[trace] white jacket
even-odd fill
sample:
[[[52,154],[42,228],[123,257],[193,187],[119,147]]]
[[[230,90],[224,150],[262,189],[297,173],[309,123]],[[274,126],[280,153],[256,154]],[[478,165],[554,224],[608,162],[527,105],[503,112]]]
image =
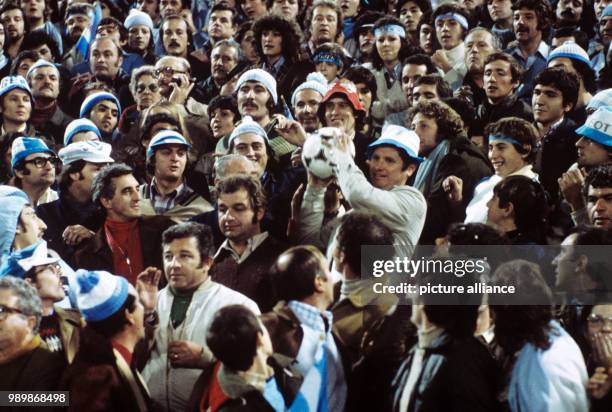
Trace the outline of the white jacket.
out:
[[[155,343],[149,359],[142,373],[151,394],[152,399],[166,411],[180,411],[185,410],[195,382],[203,371],[200,369],[172,368],[167,358],[170,324],[170,314],[173,300],[173,296],[167,287],[159,291],[156,309],[159,317],[159,326],[155,332]],[[205,352],[209,352],[206,342],[206,334],[216,312],[223,307],[234,304],[244,305],[259,316],[260,312],[256,303],[247,297],[229,288],[213,281],[209,278],[195,292],[183,323],[177,330],[183,328],[178,340],[188,340],[204,347]]]

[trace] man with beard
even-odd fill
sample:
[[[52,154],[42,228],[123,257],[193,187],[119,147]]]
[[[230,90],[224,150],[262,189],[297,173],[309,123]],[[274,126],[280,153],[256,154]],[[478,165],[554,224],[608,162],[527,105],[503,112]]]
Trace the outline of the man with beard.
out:
[[[485,28],[481,27],[477,27],[469,32],[465,40],[466,55],[465,56],[465,62],[467,69],[467,73],[464,79],[460,92],[471,93],[471,97],[474,107],[477,107],[485,101],[486,95],[484,89],[484,62],[489,55],[495,52],[500,52],[501,46],[498,37]]]
[[[208,104],[212,98],[219,95],[222,87],[225,84],[230,80],[229,74],[233,71],[242,59],[242,51],[240,45],[233,40],[222,40],[216,43],[213,47],[211,55],[211,76],[199,87],[202,91],[202,103]]]
[[[67,34],[66,39],[67,43],[66,48],[70,47],[70,49],[66,52],[62,58],[62,65],[69,70],[75,65],[83,61],[82,57],[76,50],[75,46],[82,33],[90,26],[94,10],[92,5],[85,3],[77,3],[69,5],[66,11],[65,18],[66,30]]]
[[[62,111],[58,105],[58,98],[60,91],[60,74],[58,69],[53,63],[40,59],[31,67],[27,74],[27,80],[31,88],[34,101],[34,105],[30,119],[30,123],[43,135],[53,139],[56,144],[61,145],[63,141],[63,136],[65,128],[73,119]]]
[[[104,167],[94,178],[92,188],[92,200],[105,216],[104,223],[93,237],[81,243],[75,254],[76,266],[83,269],[111,271],[128,279],[135,286],[138,275],[150,266],[162,268],[161,249],[161,236],[163,231],[172,225],[172,221],[166,217],[160,216],[142,217],[140,204],[139,184],[132,174],[132,169],[124,164],[116,163]]]
[[[185,58],[188,61],[193,75],[199,80],[204,80],[210,73],[210,67],[189,53],[193,42],[193,34],[185,19],[178,15],[171,15],[163,19],[160,35],[163,46],[163,55]]]
[[[549,46],[545,40],[549,33],[551,26],[551,22],[553,18],[551,8],[547,0],[519,0],[514,2],[512,7],[513,13],[513,27],[518,45],[506,51],[515,58],[524,67],[523,83],[517,92],[517,96],[526,101],[530,101],[533,90],[535,77],[546,68],[548,55],[550,50]]]
[[[188,160],[188,154],[191,146],[180,133],[168,130],[161,130],[150,141],[146,154],[147,158],[147,169],[153,176],[151,183],[142,185],[139,190],[142,201],[141,207],[143,216],[152,216],[157,215],[166,216],[178,223],[185,221],[196,215],[212,210],[212,205],[187,185],[184,175]]]
[[[59,50],[59,54],[63,54],[63,45],[61,36],[58,30],[52,22],[46,19],[45,11],[48,3],[51,3],[47,0],[21,0],[21,7],[24,13],[25,18],[28,23],[29,30],[27,31],[30,33],[37,30],[43,31],[51,36],[56,43]]]
[[[13,3],[6,3],[0,10],[0,21],[4,26],[6,34],[6,39],[5,50],[9,58],[14,59],[19,52],[21,44],[23,41],[25,33],[25,18],[24,13],[18,4]]]
[[[183,115],[193,114],[199,116],[206,116],[206,106],[195,100],[192,95],[193,83],[194,79],[191,76],[192,69],[188,61],[182,57],[166,56],[158,60],[155,66],[155,73],[162,97],[170,102],[175,103],[183,107],[184,111]]]
[[[313,54],[316,48],[321,45],[328,42],[336,43],[340,44],[340,40],[343,32],[343,26],[342,11],[336,2],[328,0],[316,0],[308,10],[306,14],[305,25],[308,29],[306,31],[309,52]]]
[[[19,137],[12,143],[12,150],[11,165],[14,175],[14,185],[24,191],[28,196],[33,207],[56,200],[58,197],[57,193],[51,187],[55,181],[56,167],[60,161],[55,154],[41,139],[33,137]]]
[[[585,5],[583,0],[559,0],[556,6],[557,27],[567,27],[565,26],[575,27],[579,26],[581,21],[583,17],[583,10]]]
[[[322,74],[316,72],[308,75],[306,81],[297,87],[293,93],[291,102],[296,120],[302,125],[307,133],[312,133],[322,127],[317,114],[319,106],[328,89],[327,81]]]
[[[609,230],[612,229],[612,165],[608,164],[591,170],[586,177],[584,183],[583,192],[589,223],[595,226],[604,228]]]
[[[380,18],[385,16],[381,13],[370,11],[365,11],[356,20],[352,34],[352,38],[345,40],[344,45],[345,49],[352,55],[355,60],[355,64],[363,66],[370,69],[372,68],[373,53],[375,53],[375,38],[373,30],[373,24]]]

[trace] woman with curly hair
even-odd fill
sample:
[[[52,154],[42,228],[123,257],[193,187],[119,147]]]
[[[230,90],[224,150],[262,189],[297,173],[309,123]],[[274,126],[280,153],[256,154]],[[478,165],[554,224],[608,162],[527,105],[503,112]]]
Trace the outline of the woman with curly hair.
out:
[[[293,91],[299,85],[305,81],[308,74],[314,70],[314,65],[300,54],[301,32],[297,24],[277,15],[272,14],[263,17],[255,21],[253,28],[255,43],[255,48],[260,60],[259,67],[273,75],[277,82],[277,93],[283,97],[286,102],[290,102]]]
[[[420,244],[433,244],[436,238],[444,236],[449,226],[453,221],[452,217],[454,209],[467,207],[466,199],[471,199],[476,184],[484,178],[492,174],[493,170],[488,160],[481,150],[468,139],[462,118],[451,108],[444,103],[437,101],[424,101],[409,110],[407,116],[407,123],[411,129],[415,131],[420,138],[419,155],[426,158],[417,171],[413,186],[420,190],[428,202],[427,214],[424,228],[420,240]],[[463,202],[459,205],[452,203],[444,189],[442,183],[451,175],[460,177],[463,182]]]

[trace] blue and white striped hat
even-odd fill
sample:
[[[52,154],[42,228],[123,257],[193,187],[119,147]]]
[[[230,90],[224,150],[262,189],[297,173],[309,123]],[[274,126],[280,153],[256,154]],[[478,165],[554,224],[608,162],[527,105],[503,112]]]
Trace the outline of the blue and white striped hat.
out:
[[[586,119],[586,123],[576,130],[577,133],[605,146],[612,147],[612,107],[605,106],[598,109]]]
[[[612,107],[612,89],[605,89],[595,94],[587,105],[587,109],[597,109],[601,107],[608,106]]]
[[[12,90],[16,89],[20,89],[26,91],[32,99],[32,93],[30,88],[26,80],[22,76],[16,75],[18,76],[5,76],[0,82],[0,97],[4,96],[4,95]]]
[[[89,119],[82,118],[80,119],[76,119],[70,122],[66,127],[64,135],[64,146],[68,146],[72,141],[73,137],[78,133],[90,131],[95,133],[101,140],[101,134],[97,126]]]
[[[162,130],[155,134],[155,135],[149,144],[146,154],[147,159],[151,158],[154,154],[156,148],[163,145],[176,144],[185,146],[189,149],[192,147],[190,143],[188,143],[184,136],[179,133],[175,131],[167,130]]]
[[[105,271],[89,271],[80,269],[76,272],[77,288],[76,298],[78,307],[86,321],[100,321],[106,319],[118,311],[126,302],[128,295],[128,282],[126,278],[114,275]]]
[[[228,142],[228,146],[237,137],[244,134],[251,133],[255,134],[262,137],[267,144],[268,142],[268,137],[266,131],[256,122],[249,116],[244,116],[242,120],[234,129],[230,135]]]
[[[82,119],[87,116],[92,108],[97,104],[102,101],[108,100],[114,102],[116,105],[120,116],[121,112],[121,106],[119,101],[116,96],[110,93],[106,92],[97,92],[89,95],[83,102],[81,106],[79,115]]]
[[[252,69],[243,73],[239,78],[237,82],[235,87],[235,91],[238,91],[243,84],[248,81],[257,82],[261,83],[268,91],[272,97],[275,104],[277,104],[278,100],[277,89],[277,84],[275,78],[271,74],[266,71],[262,69]]]
[[[547,61],[550,62],[557,58],[567,58],[575,60],[581,61],[590,66],[590,60],[587,52],[573,41],[566,41],[560,46],[551,51],[548,57]]]
[[[400,150],[404,151],[407,155],[416,161],[421,162],[425,160],[424,158],[418,156],[420,140],[417,134],[412,130],[397,125],[385,124],[382,129],[381,137],[368,146],[367,155],[368,159],[370,158],[377,147],[381,145],[390,145],[395,147]]]
[[[12,142],[12,151],[11,166],[13,170],[18,162],[31,154],[38,153],[48,153],[54,155],[55,154],[46,144],[41,138],[24,136],[25,137],[19,137]]]

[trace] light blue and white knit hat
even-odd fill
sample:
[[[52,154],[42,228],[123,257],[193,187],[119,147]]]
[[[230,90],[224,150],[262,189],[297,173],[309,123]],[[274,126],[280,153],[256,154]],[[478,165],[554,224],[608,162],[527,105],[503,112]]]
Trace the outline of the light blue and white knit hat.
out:
[[[235,87],[236,93],[243,84],[248,81],[257,82],[261,83],[268,91],[272,97],[275,104],[277,104],[278,100],[277,89],[277,85],[276,81],[272,75],[266,71],[262,69],[251,69],[242,74],[239,78]]]
[[[81,106],[79,116],[82,118],[86,117],[95,105],[102,101],[108,100],[114,102],[116,105],[120,116],[121,112],[121,106],[119,101],[116,96],[110,93],[106,92],[97,92],[89,95],[83,102]]]
[[[136,9],[132,9],[127,17],[124,22],[124,27],[129,30],[132,26],[142,25],[147,27],[152,32],[154,27],[153,22],[150,16],[146,13]]]
[[[19,217],[24,207],[30,203],[28,196],[20,189],[9,186],[1,185],[0,188],[0,264],[10,252],[14,241],[16,229],[19,221]]]
[[[79,269],[76,273],[78,283],[76,298],[78,307],[86,321],[100,321],[106,319],[118,311],[126,302],[128,295],[128,282],[126,278],[114,275],[105,271],[90,271]]]
[[[79,133],[90,131],[94,133],[101,139],[101,134],[97,126],[89,119],[82,118],[80,119],[76,119],[70,122],[66,127],[64,135],[64,146],[67,146],[72,143],[72,140],[75,135]]]
[[[154,154],[156,148],[163,145],[176,144],[185,146],[187,149],[191,149],[192,145],[188,143],[184,136],[179,133],[175,131],[169,130],[161,130],[152,138],[147,149],[146,155],[147,159],[151,158]]]
[[[228,141],[228,145],[231,145],[231,142],[237,137],[244,134],[251,133],[261,136],[268,144],[268,138],[267,134],[263,128],[249,116],[244,116],[242,120],[234,129],[230,135]]]
[[[587,52],[573,41],[566,41],[560,46],[551,51],[548,57],[547,61],[550,62],[557,58],[567,58],[575,60],[581,61],[590,66],[590,60]]]
[[[612,147],[612,107],[605,106],[598,109],[588,117],[584,125],[576,129],[576,133],[584,136],[596,142],[608,147]]]
[[[19,137],[12,142],[12,151],[11,166],[13,170],[18,162],[31,154],[38,153],[48,153],[54,155],[55,154],[46,144],[41,138],[24,136],[23,137]]]
[[[0,82],[0,98],[12,90],[16,89],[20,89],[27,92],[32,99],[32,93],[30,88],[26,80],[22,76],[16,75],[18,76],[5,76]]]
[[[292,106],[295,106],[298,93],[304,90],[308,89],[313,90],[324,96],[327,92],[329,88],[328,83],[324,75],[319,72],[313,72],[308,75],[305,82],[299,85],[295,90],[292,95],[291,102]]]

